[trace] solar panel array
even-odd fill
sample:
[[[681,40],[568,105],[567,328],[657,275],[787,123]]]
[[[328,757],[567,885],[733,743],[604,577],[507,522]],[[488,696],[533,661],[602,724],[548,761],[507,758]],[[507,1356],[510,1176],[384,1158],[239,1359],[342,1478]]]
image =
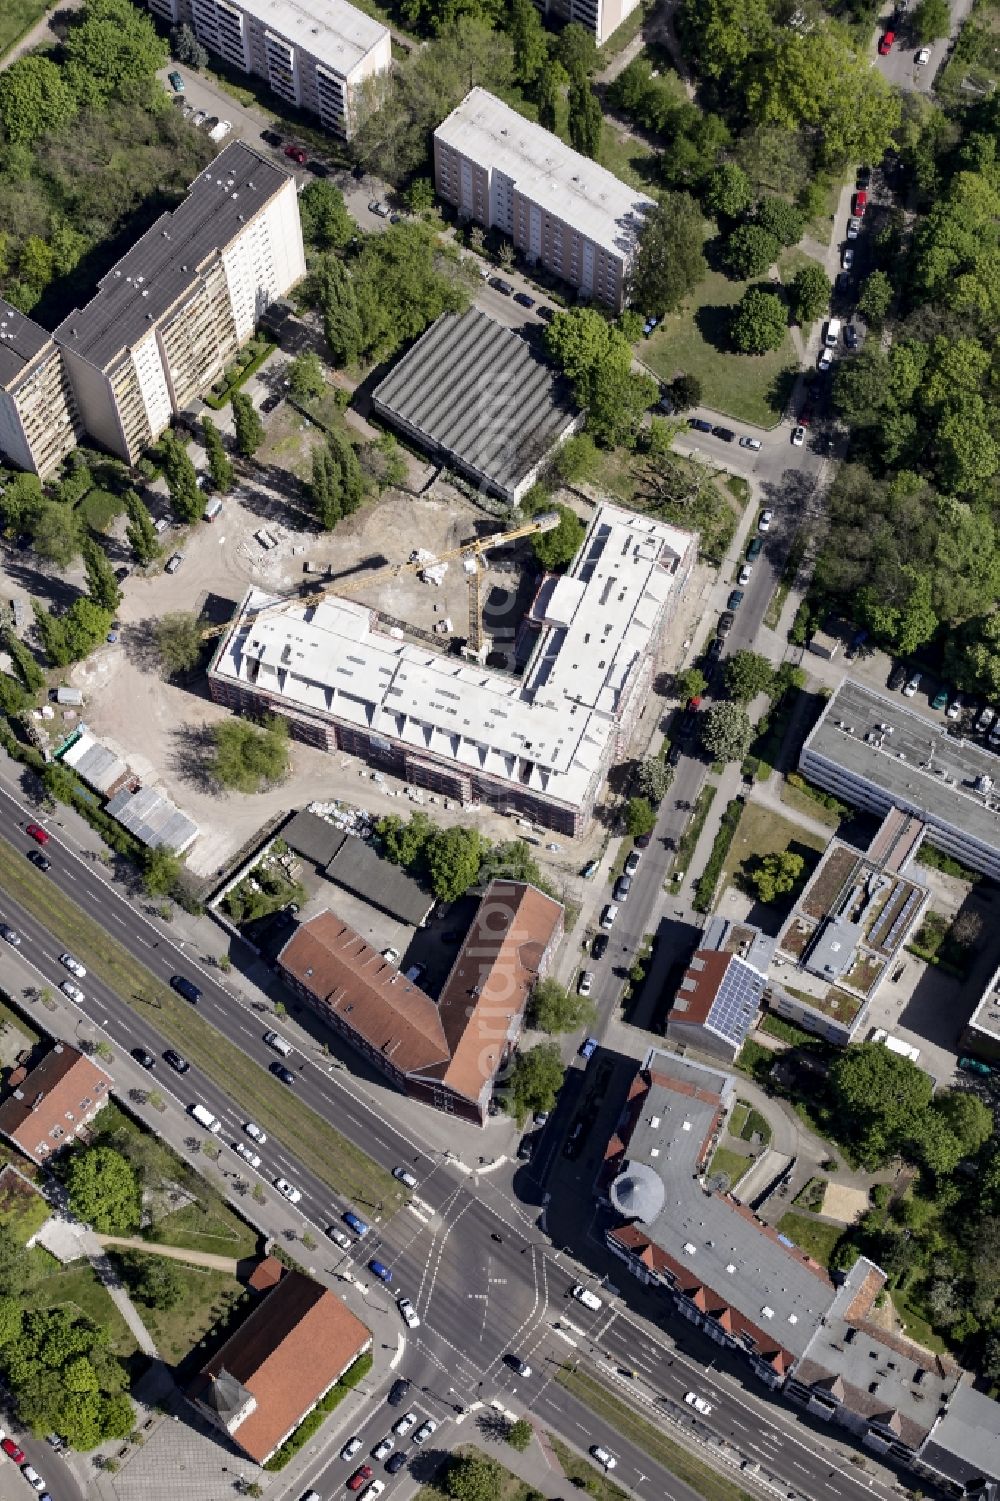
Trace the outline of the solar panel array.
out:
[[[706,1020],[706,1025],[734,1045],[742,1045],[750,1029],[759,1008],[765,983],[764,976],[734,957],[728,966]]]

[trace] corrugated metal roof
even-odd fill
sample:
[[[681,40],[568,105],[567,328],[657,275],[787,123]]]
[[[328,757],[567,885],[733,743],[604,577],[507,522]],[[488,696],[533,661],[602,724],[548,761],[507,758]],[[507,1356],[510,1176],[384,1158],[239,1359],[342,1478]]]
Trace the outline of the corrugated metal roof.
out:
[[[96,790],[106,794],[118,785],[130,773],[127,764],[106,747],[95,739],[89,731],[85,730],[61,758],[74,769],[84,782]]]
[[[150,788],[142,788],[134,794],[124,788],[108,802],[106,811],[126,828],[142,843],[153,848],[164,847],[182,854],[199,834],[199,826],[161,794]]]

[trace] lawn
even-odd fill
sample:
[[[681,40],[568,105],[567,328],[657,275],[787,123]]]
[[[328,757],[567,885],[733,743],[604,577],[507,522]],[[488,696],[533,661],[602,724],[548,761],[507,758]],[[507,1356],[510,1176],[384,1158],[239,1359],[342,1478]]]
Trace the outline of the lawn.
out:
[[[840,826],[841,815],[837,813],[786,780],[783,780],[780,789],[781,800],[791,808],[829,826],[832,832]]]
[[[130,1294],[143,1322],[152,1336],[163,1359],[171,1364],[178,1364],[187,1356],[202,1337],[227,1315],[231,1304],[242,1290],[236,1278],[222,1272],[195,1266],[184,1266],[184,1298],[172,1309],[157,1309],[134,1293]],[[110,1260],[118,1262],[113,1253]]]
[[[598,162],[621,180],[636,188],[649,194],[656,181],[657,173],[658,155],[649,145],[621,131],[612,122],[604,120]]]
[[[299,1142],[299,1159],[335,1191],[370,1207],[381,1200],[390,1214],[405,1197],[389,1173],[313,1111],[296,1094],[247,1057],[108,934],[96,925],[78,906],[16,853],[6,841],[0,841],[0,888],[14,896],[126,1002],[155,1023],[156,1030],[236,1099],[252,1100],[255,1120],[274,1136]]]
[[[44,15],[47,8],[47,0],[3,0],[3,4],[0,8],[0,58],[4,57],[17,41]]]
[[[605,1472],[564,1444],[555,1434],[549,1433],[548,1437],[560,1465],[570,1482],[598,1501],[623,1501],[627,1494]]]
[[[564,1366],[558,1371],[557,1380],[582,1402],[611,1423],[615,1430],[631,1441],[708,1501],[743,1501],[747,1494],[734,1481],[710,1468],[708,1464],[673,1440],[659,1428],[638,1415],[631,1407],[611,1394],[605,1386],[582,1371]],[[590,1492],[605,1497],[606,1492]]]
[[[718,272],[709,271],[695,290],[695,300],[678,313],[667,316],[652,336],[641,345],[641,359],[661,381],[668,382],[681,371],[701,379],[704,405],[736,419],[767,428],[775,426],[781,418],[798,365],[790,335],[786,334],[780,350],[761,356],[746,356],[731,352],[728,341],[728,324],[733,307],[739,302],[749,284],[732,281]]]
[[[233,1257],[238,1260],[255,1256],[257,1252],[258,1233],[230,1209],[221,1198],[210,1189],[198,1186],[197,1190],[202,1199],[166,1216],[145,1232],[145,1238],[150,1241],[194,1251],[202,1251]]]
[[[40,1034],[21,1013],[19,1009],[12,1005],[4,995],[0,992],[0,1032],[10,1026],[25,1038],[31,1046],[37,1046],[41,1039]]]
[[[500,1484],[491,1501],[527,1501],[530,1496],[539,1494],[513,1473],[504,1469]],[[412,1501],[442,1501],[448,1494],[442,1484],[430,1483],[421,1487]],[[483,1455],[474,1445],[463,1445],[452,1452],[457,1456]],[[615,1486],[607,1495],[606,1501],[611,1501],[611,1496],[620,1497],[625,1501],[625,1493]],[[439,1479],[443,1480],[444,1470],[439,1473]],[[595,1491],[594,1495],[605,1495]]]
[[[845,1232],[842,1226],[823,1223],[792,1211],[787,1211],[777,1223],[777,1230],[795,1243],[797,1247],[824,1266],[829,1266],[834,1249]]]
[[[901,1322],[904,1326],[907,1337],[938,1353],[947,1353],[947,1346],[933,1328],[921,1311],[912,1291],[906,1291],[896,1288],[891,1295],[893,1305]]]
[[[716,1150],[709,1167],[709,1176],[716,1173],[725,1174],[729,1181],[730,1188],[734,1188],[751,1166],[753,1158],[731,1150],[721,1144]]]
[[[724,865],[718,888],[723,893],[745,862],[770,853],[779,853],[790,849],[804,858],[805,865],[799,887],[803,885],[817,862],[819,854],[825,846],[821,838],[767,807],[750,801],[746,804]],[[788,898],[782,897],[774,904],[775,910],[788,906]]]
[[[12,1167],[4,1167],[0,1174],[0,1228],[8,1231],[23,1245],[37,1232],[49,1217],[51,1210],[44,1196]]]
[[[75,1305],[96,1324],[108,1332],[112,1351],[124,1359],[136,1353],[138,1347],[134,1337],[116,1306],[89,1263],[76,1263],[64,1268],[46,1252],[36,1248],[29,1253],[33,1273],[37,1273],[39,1280],[33,1281],[26,1296],[33,1308],[54,1307],[64,1304]]]

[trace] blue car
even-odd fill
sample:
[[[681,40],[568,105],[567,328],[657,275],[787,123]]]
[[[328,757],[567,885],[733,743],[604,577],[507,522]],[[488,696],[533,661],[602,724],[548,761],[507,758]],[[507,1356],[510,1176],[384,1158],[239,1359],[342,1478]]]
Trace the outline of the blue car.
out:
[[[370,1228],[368,1224],[361,1219],[357,1214],[352,1211],[345,1211],[342,1217],[345,1222],[359,1237],[363,1237],[368,1233]]]
[[[586,1060],[590,1059],[596,1051],[599,1045],[598,1040],[594,1037],[588,1037],[581,1046],[579,1050],[579,1056]]]
[[[377,1259],[371,1259],[368,1264],[369,1268],[373,1274],[386,1284],[390,1284],[393,1280],[391,1270]]]
[[[688,418],[688,426],[694,430],[706,433],[712,433],[712,424],[704,419],[694,418]]]

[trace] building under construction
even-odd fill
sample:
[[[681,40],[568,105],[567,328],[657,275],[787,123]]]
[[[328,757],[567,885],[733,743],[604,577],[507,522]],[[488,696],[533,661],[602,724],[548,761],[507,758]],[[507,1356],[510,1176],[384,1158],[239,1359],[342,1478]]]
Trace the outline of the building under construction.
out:
[[[299,740],[330,750],[344,751],[405,780],[467,804],[482,802],[572,836],[586,826],[608,769],[623,753],[651,686],[660,646],[698,553],[695,535],[605,503],[598,508],[568,574],[543,578],[526,618],[538,637],[522,676],[516,679],[403,639],[401,632],[384,630],[372,608],[332,592],[291,605],[250,589],[213,658],[208,675],[213,700],[246,714],[280,713]]]

